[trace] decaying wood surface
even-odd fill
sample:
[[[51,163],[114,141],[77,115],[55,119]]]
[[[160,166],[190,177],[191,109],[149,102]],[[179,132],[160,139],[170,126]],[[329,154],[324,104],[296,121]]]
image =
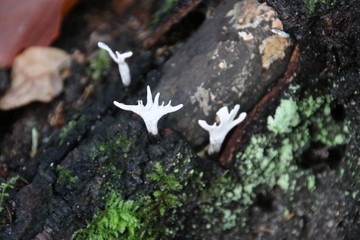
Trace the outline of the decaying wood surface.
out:
[[[261,5],[255,0],[248,0],[244,1],[223,1],[214,12],[193,35],[164,65],[160,82],[155,90],[160,92],[165,99],[171,99],[176,103],[184,103],[184,109],[168,116],[173,128],[183,133],[193,146],[198,147],[204,146],[207,141],[207,132],[200,128],[197,121],[202,118],[210,123],[215,121],[215,114],[219,108],[226,105],[231,109],[236,104],[240,104],[240,111],[249,112],[268,90],[271,85],[283,74],[289,60],[293,47],[290,39],[279,36],[271,32],[272,28],[282,28],[282,25],[275,12],[263,4]]]
[[[206,195],[213,191],[223,176],[233,176],[233,155],[246,140],[247,126],[256,125],[262,113],[275,108],[275,99],[289,83],[299,76],[300,65],[308,67],[300,69],[306,74],[315,69],[318,76],[328,71],[324,59],[333,71],[336,85],[333,95],[344,105],[354,132],[360,133],[360,128],[355,124],[360,114],[358,88],[359,44],[354,41],[360,34],[355,26],[360,24],[356,14],[346,6],[348,1],[337,1],[336,8],[349,10],[344,20],[338,12],[321,4],[321,11],[330,11],[314,24],[319,43],[312,39],[313,45],[304,40],[314,18],[306,17],[306,11],[299,1],[266,1],[278,11],[287,28],[298,41],[295,46],[294,41],[271,32],[272,28],[282,29],[282,23],[275,11],[255,0],[222,0],[212,12],[208,12],[203,25],[188,39],[174,50],[173,56],[159,69],[154,69],[154,57],[150,54],[132,60],[132,85],[128,90],[112,78],[118,74],[111,74],[106,84],[94,86],[89,85],[83,96],[88,100],[84,109],[74,114],[75,127],[65,137],[58,133],[52,135],[38,151],[37,155],[23,165],[33,172],[24,176],[29,182],[23,181],[24,187],[20,188],[6,205],[10,223],[0,230],[0,239],[13,240],[21,239],[28,240],[71,239],[73,232],[86,226],[96,212],[104,207],[104,197],[110,186],[121,193],[122,198],[138,200],[138,195],[154,192],[155,187],[146,175],[153,172],[154,164],[159,162],[167,172],[176,172],[176,178],[182,183],[187,182],[193,169],[204,172],[206,189],[187,189],[191,198],[184,200],[180,218],[170,223],[184,227],[177,234],[177,239],[196,239],[203,234],[214,239],[252,239],[256,238],[273,239],[286,238],[311,239],[331,236],[335,239],[358,239],[360,228],[357,202],[342,190],[352,190],[360,184],[353,169],[344,164],[345,174],[340,183],[336,178],[340,171],[333,169],[318,173],[314,171],[319,190],[314,192],[302,191],[295,192],[295,199],[289,200],[285,192],[275,186],[268,195],[258,194],[249,208],[240,214],[248,220],[250,231],[239,234],[241,227],[219,231],[210,228],[203,222],[220,219],[222,215],[210,214],[211,219],[202,218],[198,203],[213,200]],[[204,147],[207,142],[207,133],[197,125],[197,119],[203,119],[212,124],[216,111],[225,104],[231,108],[238,103],[242,104],[240,111],[248,112],[247,120],[235,129],[224,147],[219,159],[199,159],[194,150]],[[154,137],[147,134],[144,123],[137,115],[116,109],[112,104],[114,100],[135,105],[137,99],[145,99],[145,87],[148,83],[155,92],[161,92],[160,100],[167,101],[171,99],[173,104],[184,104],[184,108],[168,116],[159,124],[160,136]],[[338,44],[338,36],[344,37],[349,45],[353,43],[353,55],[345,57],[349,49]],[[166,25],[145,43],[148,47],[158,40],[158,36],[169,29]],[[359,154],[358,139],[346,146],[354,156]],[[338,22],[332,22],[333,17],[347,23],[343,36],[332,32],[340,33]],[[56,113],[66,111],[66,93],[65,100],[54,106]],[[320,201],[319,213],[313,213],[309,206],[312,201]],[[61,167],[72,172],[74,179],[61,177]],[[21,133],[21,125],[16,122],[14,132]],[[0,168],[0,177],[7,177],[5,169]],[[72,75],[70,81],[79,81],[79,75]],[[241,205],[242,199],[237,202],[230,202],[229,205]],[[191,1],[195,4],[185,11],[197,6],[200,1]],[[235,177],[238,182],[244,181],[240,175]],[[89,91],[99,91],[95,98]],[[10,143],[15,146],[20,135]],[[301,16],[295,14],[295,9],[300,9]],[[316,56],[309,55],[309,50],[316,52]],[[293,209],[286,208],[291,200]],[[326,32],[319,31],[324,24]],[[168,224],[168,219],[164,218],[163,223]],[[359,10],[354,1],[349,1]],[[327,211],[323,216],[320,210]],[[336,72],[334,66],[340,66]],[[295,230],[296,236],[289,230]],[[16,153],[17,157],[24,153]],[[184,192],[176,192],[180,196]]]
[[[223,165],[230,163],[233,158],[233,155],[235,151],[239,150],[240,144],[246,142],[245,135],[246,131],[246,127],[250,124],[254,123],[258,119],[260,114],[265,111],[265,108],[271,104],[276,98],[286,85],[290,84],[295,77],[299,69],[298,70],[299,47],[295,45],[293,52],[286,70],[284,76],[279,79],[275,86],[273,86],[271,91],[264,96],[256,105],[248,115],[247,120],[237,126],[234,131],[229,138],[219,158],[219,162]]]

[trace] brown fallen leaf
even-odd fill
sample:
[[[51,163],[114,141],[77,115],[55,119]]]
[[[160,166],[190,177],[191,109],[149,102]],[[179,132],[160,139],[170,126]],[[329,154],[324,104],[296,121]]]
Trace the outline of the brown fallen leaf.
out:
[[[60,31],[61,22],[64,17],[79,0],[30,0],[0,0],[0,47],[1,51],[0,58],[0,67],[10,67],[17,53],[30,46],[47,46],[55,39],[56,39]]]
[[[15,58],[12,71],[12,85],[11,87],[0,100],[0,110],[10,110],[27,104],[34,101],[48,102],[61,93],[63,86],[63,82],[69,73],[69,67],[71,63],[71,57],[65,51],[51,47],[30,47]]]

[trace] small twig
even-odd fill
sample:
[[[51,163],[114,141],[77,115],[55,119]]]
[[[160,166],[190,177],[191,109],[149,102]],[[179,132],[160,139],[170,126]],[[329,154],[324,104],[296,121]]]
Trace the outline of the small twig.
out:
[[[162,38],[165,33],[169,31],[169,30],[174,24],[178,22],[183,18],[190,12],[196,8],[202,1],[200,0],[194,0],[194,1],[187,5],[181,8],[175,13],[163,24],[159,27],[152,33],[150,37],[149,37],[144,41],[143,45],[146,49],[152,47],[157,44],[160,39]]]
[[[13,219],[11,211],[7,204],[4,203],[4,205],[8,215],[8,219],[10,224],[13,223]]]

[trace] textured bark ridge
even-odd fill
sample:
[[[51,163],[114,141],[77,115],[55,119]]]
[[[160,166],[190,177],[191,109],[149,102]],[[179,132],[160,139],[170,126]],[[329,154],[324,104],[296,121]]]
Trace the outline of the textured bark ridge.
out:
[[[181,169],[176,175],[176,180],[181,183],[186,182],[190,171],[193,167],[191,161],[184,161],[185,157],[191,159],[192,153],[187,144],[173,132],[169,130],[163,132],[163,137],[156,139],[151,139],[141,122],[121,115],[116,118],[112,117],[106,117],[96,123],[92,127],[85,138],[75,147],[67,151],[60,160],[51,149],[46,149],[40,157],[42,162],[32,183],[21,189],[15,200],[17,207],[14,224],[2,230],[0,234],[1,239],[70,239],[74,231],[85,226],[86,221],[90,220],[97,210],[104,206],[104,197],[110,190],[119,192],[125,198],[132,198],[136,199],[138,194],[145,194],[153,191],[153,187],[146,176],[154,171],[155,163],[159,163],[167,172]],[[53,162],[58,158],[58,163]]]

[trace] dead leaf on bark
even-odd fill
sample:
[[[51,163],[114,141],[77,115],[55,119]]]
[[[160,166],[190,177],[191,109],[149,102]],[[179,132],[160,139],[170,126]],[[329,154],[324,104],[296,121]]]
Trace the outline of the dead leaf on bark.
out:
[[[63,18],[75,5],[80,0],[53,0],[49,1],[45,0],[0,0],[0,47],[1,51],[0,58],[0,67],[10,67],[17,53],[30,46],[47,46],[55,39],[56,39],[60,31],[60,26]]]
[[[12,86],[0,100],[0,110],[8,110],[23,106],[33,101],[50,102],[55,97],[60,94],[63,88],[63,82],[69,73],[69,68],[71,61],[71,56],[64,51],[56,48],[48,47],[31,47],[26,50],[15,58],[12,71]]]

